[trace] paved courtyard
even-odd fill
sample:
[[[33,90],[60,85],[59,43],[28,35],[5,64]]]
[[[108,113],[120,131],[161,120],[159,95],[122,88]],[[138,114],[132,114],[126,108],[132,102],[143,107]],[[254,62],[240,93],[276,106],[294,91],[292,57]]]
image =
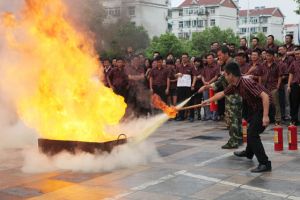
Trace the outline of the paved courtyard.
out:
[[[257,165],[256,159],[252,160],[237,158],[232,155],[233,150],[224,150],[220,148],[229,138],[223,122],[176,122],[171,121],[167,123],[154,133],[148,140],[154,143],[163,161],[157,161],[127,169],[121,169],[108,173],[78,173],[63,171],[39,174],[26,174],[21,171],[22,161],[20,150],[12,150],[4,153],[9,153],[9,159],[1,160],[0,167],[0,200],[20,200],[24,199],[37,200],[94,200],[105,199],[152,200],[197,200],[201,199],[234,200],[247,200],[268,199],[272,200],[287,199],[300,199],[300,152],[292,152],[287,150],[287,145],[285,139],[285,150],[279,153],[273,151],[273,139],[272,130],[262,135],[266,150],[273,164],[273,169],[272,173],[253,174],[248,171]]]

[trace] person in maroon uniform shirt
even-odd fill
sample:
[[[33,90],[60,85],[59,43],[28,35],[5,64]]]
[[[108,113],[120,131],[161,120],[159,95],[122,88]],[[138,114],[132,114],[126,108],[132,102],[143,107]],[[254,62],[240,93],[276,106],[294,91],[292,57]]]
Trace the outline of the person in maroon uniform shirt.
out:
[[[108,79],[107,79],[110,86],[115,93],[124,97],[125,98],[125,102],[127,102],[128,98],[128,90],[129,86],[128,81],[128,76],[125,72],[124,67],[124,60],[121,58],[117,58],[117,67],[112,69],[108,76],[107,75]]]
[[[196,57],[194,63],[195,61],[195,64],[193,70],[193,77],[192,88],[191,88],[193,92],[195,92],[199,90],[203,85],[202,79],[202,75],[201,75],[204,68],[201,57]],[[202,93],[197,93],[191,100],[193,104],[200,104],[202,101]],[[198,108],[197,110],[198,120],[201,120],[201,108]],[[190,110],[190,112],[194,113],[194,110]]]
[[[288,91],[289,92],[290,92],[291,115],[292,124],[299,125],[298,112],[299,112],[300,100],[300,47],[296,47],[298,48],[295,48],[295,54],[294,52],[295,57],[295,61],[291,64],[289,72]]]
[[[251,56],[251,61],[249,65],[250,67],[248,71],[245,75],[248,75],[254,80],[258,83],[261,83],[262,70],[263,68],[261,64],[261,51],[257,49],[258,50],[253,50]]]
[[[286,45],[281,45],[283,46],[279,46],[278,53],[279,57],[278,58],[278,64],[280,68],[282,75],[282,82],[281,86],[279,90],[279,96],[281,108],[282,119],[285,121],[291,120],[290,119],[290,105],[289,94],[287,91],[288,83],[289,71],[291,63],[295,60],[294,56],[291,56],[287,55],[287,49]]]
[[[220,66],[216,65],[214,61],[214,55],[212,54],[208,54],[206,58],[207,58],[207,64],[202,71],[202,81],[204,85],[209,85],[216,81],[217,80],[220,73]],[[217,120],[217,114],[214,110],[214,112],[211,112],[209,106],[205,106],[207,107],[204,107],[205,112],[204,113],[204,121],[209,120]],[[209,91],[208,89],[203,92],[203,96],[204,100],[208,99],[209,97]]]
[[[235,58],[236,62],[240,65],[240,68],[242,75],[245,75],[249,70],[251,66],[249,65],[250,64],[245,61],[247,60],[246,57],[247,55],[244,53],[239,53],[237,54],[236,54]]]
[[[290,56],[294,56],[294,52],[295,46],[293,43],[293,35],[291,34],[287,34],[285,37],[285,45],[287,49],[287,55]]]
[[[177,79],[175,75],[176,75],[176,67],[174,62],[173,59],[167,59],[167,63],[166,61],[168,72],[169,70],[169,74],[168,78],[170,83],[169,95],[169,99],[168,100],[170,105],[176,106],[177,104]]]
[[[253,50],[259,49],[260,51],[261,48],[259,44],[259,38],[255,37],[253,37],[251,41],[251,44],[252,46],[253,47],[249,48],[248,53],[248,55],[252,55],[250,54],[254,51]]]
[[[275,39],[273,35],[269,35],[267,38],[267,44],[265,48],[265,50],[272,49],[276,55],[278,52],[278,46],[274,43],[275,41]]]
[[[276,124],[280,124],[281,122],[281,111],[280,107],[278,89],[280,88],[281,82],[281,72],[279,67],[275,61],[275,57],[274,56],[275,52],[271,49],[267,49],[266,61],[267,61],[264,65],[263,69],[262,84],[267,90],[271,92],[274,105],[275,105],[275,109],[276,113],[275,114],[275,118]]]
[[[159,95],[164,102],[167,103],[167,96],[169,93],[169,89],[170,83],[168,77],[169,77],[169,73],[168,69],[164,68],[163,69],[162,63],[163,65],[163,59],[159,54],[155,59],[157,63],[157,66],[152,69],[150,73],[150,81],[149,85],[151,93]]]
[[[111,65],[110,60],[108,58],[104,58],[102,62],[103,62],[103,66],[104,76],[105,76],[103,82],[104,80],[104,84],[106,87],[110,87],[109,86],[108,82],[107,77],[113,68]]]
[[[238,152],[234,152],[234,155],[240,157],[247,157],[248,159],[252,159],[254,154],[258,160],[259,164],[256,168],[251,170],[252,173],[256,173],[272,171],[271,162],[266,154],[262,143],[260,137],[260,135],[270,123],[269,115],[273,114],[272,113],[272,99],[271,95],[268,90],[251,79],[242,77],[241,76],[240,68],[238,64],[234,62],[225,65],[225,71],[224,75],[226,79],[230,84],[224,91],[218,93],[213,97],[203,102],[208,105],[211,102],[218,100],[222,98],[226,95],[230,95],[236,93],[241,96],[248,106],[248,113],[247,120],[249,124],[247,134],[247,145],[246,150]]]
[[[176,70],[176,77],[178,78],[177,85],[177,89],[178,101],[181,102],[185,100],[191,96],[191,87],[193,75],[193,69],[190,64],[189,61],[189,57],[188,53],[183,53],[181,57],[181,64]],[[178,115],[177,121],[183,121],[185,118],[185,111],[180,111]],[[186,86],[185,84],[183,85],[180,84],[181,79],[186,79]],[[192,117],[192,114],[190,113],[189,119],[192,123],[194,121]],[[192,103],[190,102],[187,104],[189,105]]]

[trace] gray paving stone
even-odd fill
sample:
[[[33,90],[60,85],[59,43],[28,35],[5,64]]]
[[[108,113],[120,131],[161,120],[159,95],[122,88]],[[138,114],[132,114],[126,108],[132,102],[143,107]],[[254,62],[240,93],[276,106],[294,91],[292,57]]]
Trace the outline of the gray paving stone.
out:
[[[197,192],[198,192],[204,189],[209,186],[216,184],[211,182],[200,180],[195,178],[183,176],[178,176],[165,182],[148,188],[144,191],[150,192],[163,193],[161,194],[174,195],[184,197],[190,196]]]
[[[171,155],[172,155],[181,151],[187,150],[188,149],[193,147],[185,145],[181,145],[165,144],[167,145],[160,146],[158,149],[159,154],[163,157],[165,157]]]
[[[236,189],[223,195],[216,199],[217,200],[282,200],[285,198],[276,197],[272,195],[266,194],[265,194],[258,192],[248,190],[240,189]]]

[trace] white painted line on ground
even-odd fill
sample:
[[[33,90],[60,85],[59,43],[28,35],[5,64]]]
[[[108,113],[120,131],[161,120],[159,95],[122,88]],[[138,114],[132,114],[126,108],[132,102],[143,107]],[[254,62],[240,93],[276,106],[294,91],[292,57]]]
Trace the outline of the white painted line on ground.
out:
[[[230,152],[222,155],[208,160],[194,165],[194,166],[199,167],[203,167],[211,163],[215,162],[224,158],[225,158],[229,157],[233,155],[233,152]]]
[[[188,173],[190,172],[185,172],[180,175],[182,175],[190,177],[195,178],[206,181],[212,182],[229,186],[232,186],[236,188],[240,188],[253,191],[262,193],[278,197],[286,198],[291,199],[295,199],[300,200],[300,197],[290,196],[288,194],[280,193],[276,193],[271,191],[267,189],[260,188],[247,185],[238,184],[233,182],[223,181],[221,179],[205,176],[196,174]]]

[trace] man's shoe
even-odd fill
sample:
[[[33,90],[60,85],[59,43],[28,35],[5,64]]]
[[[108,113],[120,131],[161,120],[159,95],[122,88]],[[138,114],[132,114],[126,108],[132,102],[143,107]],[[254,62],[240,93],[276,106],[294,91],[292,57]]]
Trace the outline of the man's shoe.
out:
[[[228,143],[224,145],[220,148],[225,149],[237,149],[238,148],[238,144],[232,145]]]
[[[180,117],[176,118],[176,121],[184,121],[184,119]]]
[[[261,164],[259,164],[257,168],[251,170],[252,173],[255,173],[268,172],[272,171],[271,163],[269,164],[265,164],[267,165]]]
[[[235,156],[240,157],[245,157],[249,159],[252,159],[253,157],[254,156],[249,157],[246,153],[246,151],[235,151],[234,154]]]
[[[189,120],[191,123],[194,122],[194,118],[189,118]]]

